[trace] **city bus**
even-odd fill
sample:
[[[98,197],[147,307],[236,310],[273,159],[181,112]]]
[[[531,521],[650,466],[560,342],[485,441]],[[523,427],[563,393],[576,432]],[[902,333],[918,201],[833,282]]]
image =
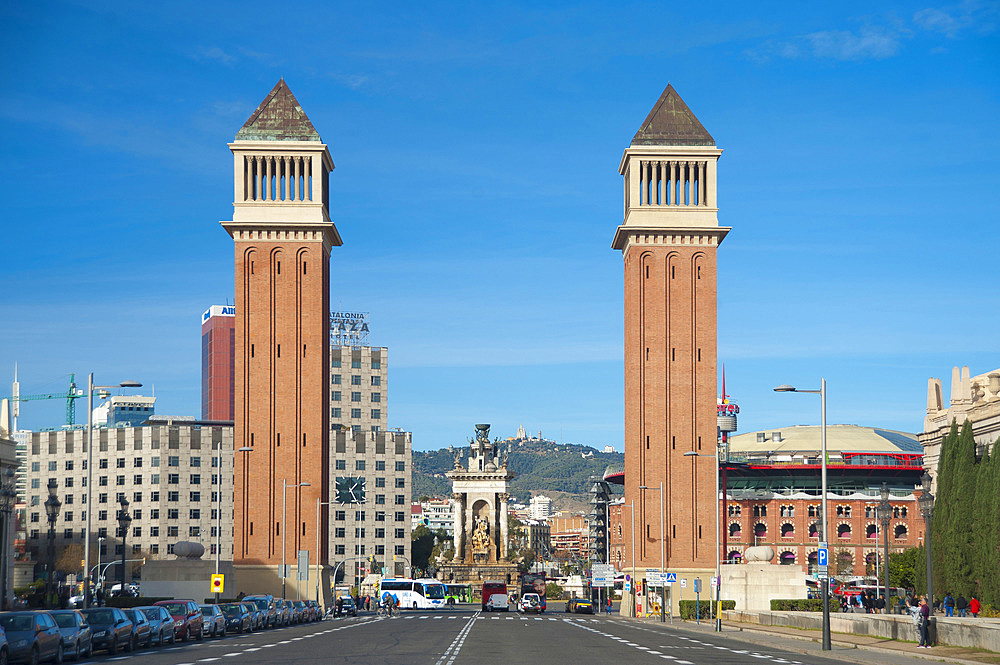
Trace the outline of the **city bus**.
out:
[[[444,606],[446,601],[446,586],[439,581],[432,579],[389,578],[381,581],[378,596],[382,599],[391,594],[398,598],[400,607],[408,609],[432,609]]]
[[[472,603],[472,590],[471,585],[465,584],[446,584],[446,604],[453,605],[457,603]]]

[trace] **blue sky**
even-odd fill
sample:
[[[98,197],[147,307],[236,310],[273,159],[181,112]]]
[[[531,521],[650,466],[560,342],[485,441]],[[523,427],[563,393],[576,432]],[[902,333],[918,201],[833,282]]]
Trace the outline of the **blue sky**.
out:
[[[661,91],[670,81],[724,150],[719,167],[720,222],[734,228],[719,250],[719,360],[726,365],[728,391],[741,403],[741,431],[817,422],[817,400],[770,391],[781,382],[816,388],[822,375],[829,380],[829,421],[920,431],[928,376],[949,380],[952,365],[968,364],[975,375],[998,367],[997,221],[1000,166],[1000,10],[997,2],[773,3],[434,3],[209,3],[13,2],[0,6],[2,223],[0,385],[7,385],[17,362],[23,394],[66,389],[70,371],[106,383],[135,378],[156,391],[158,413],[200,414],[200,313],[233,297],[233,242],[217,223],[232,216],[231,157],[226,144],[278,79],[283,75],[334,156],[331,211],[346,244],[333,253],[331,307],[371,312],[372,342],[390,347],[389,424],[413,431],[415,449],[432,449],[463,442],[476,422],[492,422],[495,434],[512,434],[518,424],[566,442],[623,447],[622,260],[609,246],[622,209],[618,159]],[[24,404],[20,425],[34,429],[62,423],[63,401]]]

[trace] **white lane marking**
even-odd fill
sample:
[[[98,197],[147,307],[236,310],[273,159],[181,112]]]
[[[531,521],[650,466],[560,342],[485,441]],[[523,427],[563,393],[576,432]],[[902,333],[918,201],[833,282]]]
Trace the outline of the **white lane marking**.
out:
[[[694,664],[689,661],[683,660],[677,660],[678,665],[692,665]]]
[[[653,650],[650,649],[649,652],[650,654],[655,655],[661,655],[661,652]]]
[[[254,652],[260,650],[260,647],[251,647],[253,648],[249,648],[245,649],[245,651],[250,652]]]
[[[242,652],[233,652],[225,654],[224,653],[224,657],[235,657],[243,655]]]
[[[448,660],[447,665],[453,664],[461,648],[464,644],[465,639],[479,616],[479,612],[476,612],[464,626],[448,648],[437,662],[436,665],[442,665],[447,658]]]
[[[211,657],[209,658],[205,658],[201,659],[200,658],[198,662],[209,662],[219,660],[219,658],[217,657]]]

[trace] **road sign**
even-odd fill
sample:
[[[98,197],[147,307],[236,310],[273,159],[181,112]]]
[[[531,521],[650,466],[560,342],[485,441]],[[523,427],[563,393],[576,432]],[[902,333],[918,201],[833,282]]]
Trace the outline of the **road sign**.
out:
[[[701,579],[699,578],[695,578],[694,583],[694,589],[696,593],[700,593],[701,591]]]
[[[711,579],[711,584],[713,588],[717,588],[718,586],[718,582],[719,578],[714,576]]]
[[[667,572],[665,581],[668,585],[669,584],[677,582],[677,578],[676,573],[673,573]]]
[[[824,547],[817,550],[817,564],[824,567],[828,565],[828,549]]]
[[[681,588],[686,588],[687,584],[686,585],[687,581],[686,578],[682,578],[681,580],[680,578],[680,584]]]
[[[626,580],[624,584],[624,592],[628,594],[631,590],[631,581],[627,579]]]
[[[212,574],[211,577],[211,593],[216,594],[216,593],[221,594],[224,590],[224,574]]]
[[[299,550],[297,560],[297,580],[304,581],[309,579],[309,550]]]

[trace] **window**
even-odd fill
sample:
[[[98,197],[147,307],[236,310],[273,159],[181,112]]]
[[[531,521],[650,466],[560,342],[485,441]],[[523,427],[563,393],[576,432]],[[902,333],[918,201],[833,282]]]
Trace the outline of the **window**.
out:
[[[376,511],[375,514],[375,521],[378,522],[383,522],[385,521],[386,513],[383,511]]]
[[[108,484],[108,477],[106,476],[99,476],[99,486],[107,486]]]
[[[159,484],[160,482],[160,474],[151,474],[151,484]]]
[[[371,385],[374,386],[380,386],[381,384],[381,377],[379,376],[371,376]]]
[[[342,376],[339,374],[333,374],[332,377],[332,384],[335,385],[341,385],[342,383]]]
[[[371,412],[371,418],[374,419],[380,419],[381,417],[381,410],[379,409],[372,409]]]
[[[346,518],[346,512],[343,510],[339,510],[335,511],[335,520],[340,521],[344,521]]]
[[[176,526],[167,526],[167,536],[173,538],[178,537],[179,533],[179,528]],[[172,548],[172,544],[170,547]]]
[[[381,394],[378,392],[373,392],[370,396],[371,402],[375,403],[379,403],[381,400]]]
[[[194,520],[201,520],[200,509],[189,509],[189,519]]]
[[[767,517],[767,509],[766,505],[755,505],[753,508],[753,513],[754,517]]]
[[[331,401],[335,401],[337,402],[341,401],[341,391],[332,391],[331,396]]]
[[[189,500],[193,503],[197,503],[201,501],[200,492],[194,491],[189,493]]]
[[[175,502],[179,501],[179,491],[169,491],[168,493],[167,500],[170,502]]]
[[[363,510],[359,510],[355,512],[355,520],[357,521],[364,522],[365,520],[365,511]]]
[[[220,465],[220,458],[217,456],[212,456],[211,459],[211,464],[212,468],[218,468]]]
[[[158,537],[159,535],[159,527],[157,526],[151,526],[150,529],[150,536],[153,537]]]
[[[341,544],[336,544],[334,549],[335,553],[335,555],[344,555],[345,553],[345,545]]]
[[[125,476],[123,475],[120,475],[116,476],[116,484],[117,486],[121,486],[125,485]]]
[[[38,513],[32,513],[30,517],[30,522],[34,523],[38,523],[40,520],[40,514]]]
[[[403,528],[395,528],[394,531],[394,537],[397,539],[401,539],[405,537],[405,533]]]
[[[68,477],[64,479],[64,486],[68,488],[73,487],[74,483],[74,478],[70,477]]]
[[[133,459],[133,467],[136,468],[141,468],[143,465],[143,459],[138,457]]]
[[[355,385],[358,386],[362,385],[362,380],[361,382],[362,377],[359,375],[352,375],[351,380],[351,385]]]
[[[361,414],[361,409],[359,408],[352,408],[351,411],[351,418],[354,419],[359,419],[362,417]]]
[[[152,509],[150,512],[150,519],[157,520],[158,520],[160,516],[160,512],[159,509]]]
[[[64,504],[71,505],[72,505],[74,501],[74,497],[72,494],[68,494],[64,496]]]
[[[169,473],[168,476],[168,484],[175,484],[173,485],[179,484],[179,473]]]
[[[155,491],[150,493],[150,501],[154,502],[158,502],[160,499],[160,493],[157,491]]]
[[[405,503],[405,495],[401,494],[396,494],[395,497],[394,503],[397,505],[404,505]]]
[[[394,484],[396,488],[404,488],[405,486],[405,478],[399,477],[395,479],[395,484]]]
[[[116,461],[116,468],[122,469],[126,468],[126,462],[125,458],[117,458]]]
[[[384,539],[385,537],[385,529],[384,527],[380,527],[375,529],[375,538],[378,539]]]
[[[63,536],[66,539],[72,539],[73,537],[73,529],[71,528],[66,528],[68,529],[64,529]]]
[[[396,545],[394,549],[394,553],[397,555],[401,556],[405,555],[405,546],[401,545]]]
[[[341,366],[341,360],[339,359],[335,359],[331,360],[331,367],[336,368],[340,368]]]
[[[66,471],[72,471],[74,468],[74,464],[73,460],[66,460],[64,466]]]
[[[375,470],[378,471],[384,471],[385,469],[385,461],[383,460],[376,460],[375,465]]]
[[[179,518],[179,510],[175,508],[169,508],[167,511],[167,519],[171,520],[175,520]]]
[[[341,539],[345,537],[345,528],[343,527],[339,527],[335,528],[335,538],[339,538]]]
[[[381,369],[381,364],[380,360],[372,360],[371,363],[371,368],[374,369]]]
[[[346,470],[346,460],[340,459],[336,460],[335,461],[335,469],[338,470]]]
[[[219,516],[219,512],[218,509],[214,508],[210,510],[210,518],[213,520],[217,520]],[[214,532],[212,535],[215,536]],[[216,527],[213,527],[213,531],[214,529]]]
[[[200,474],[191,474],[190,477],[190,484],[195,485],[196,485],[200,484],[200,480],[201,478]]]
[[[361,364],[360,360],[352,360],[351,367],[353,369],[359,369],[361,368]]]
[[[141,503],[143,498],[143,496],[142,492],[134,492],[133,497],[133,502],[137,503]]]
[[[355,468],[359,471],[363,471],[365,470],[366,462],[365,460],[356,460]]]
[[[154,467],[159,467],[160,465],[160,458],[158,457],[153,457],[151,460],[151,466]]]
[[[400,511],[396,511],[394,515],[394,520],[398,522],[400,522],[404,521],[404,512]]]
[[[395,470],[398,471],[405,471],[406,469],[406,463],[403,461],[397,461],[395,464]]]
[[[385,548],[384,545],[378,544],[376,545],[375,546],[375,554],[378,555],[384,555]]]
[[[31,471],[36,473],[40,471],[40,463],[36,461],[31,463]]]
[[[31,495],[30,505],[33,506],[39,506],[40,504],[40,497],[37,495],[33,495],[32,497]]]
[[[134,520],[138,521],[142,519],[143,514],[141,509],[137,509],[133,511],[133,520]]]
[[[190,466],[193,467],[201,467],[201,458],[199,457],[191,457],[190,460]]]
[[[351,393],[351,401],[354,402],[360,402],[361,400],[361,392],[357,391]]]
[[[108,467],[108,460],[106,459],[100,459],[99,462],[99,469],[107,469]]]
[[[384,505],[385,503],[385,495],[383,494],[377,494],[375,497],[375,504],[380,505]]]
[[[179,467],[179,456],[168,456],[168,466],[173,467]]]
[[[364,545],[355,545],[355,554],[358,555],[363,555],[365,554],[366,546]]]
[[[98,496],[98,502],[101,503],[107,503],[108,501],[108,497],[107,493],[100,493]]]
[[[365,528],[355,528],[355,538],[365,538]]]
[[[101,527],[99,528],[98,529],[98,537],[103,538],[107,538],[108,531],[107,527]]]
[[[141,485],[142,483],[142,475],[140,474],[135,474],[133,478],[133,484],[136,485]]]
[[[142,535],[142,528],[140,527],[133,527],[133,531],[132,536],[135,537],[141,537]]]
[[[376,477],[375,482],[375,487],[378,488],[384,488],[386,485],[386,479],[383,477]]]
[[[337,407],[335,407],[331,409],[331,417],[334,418],[338,419],[342,417],[342,412],[341,408]]]

